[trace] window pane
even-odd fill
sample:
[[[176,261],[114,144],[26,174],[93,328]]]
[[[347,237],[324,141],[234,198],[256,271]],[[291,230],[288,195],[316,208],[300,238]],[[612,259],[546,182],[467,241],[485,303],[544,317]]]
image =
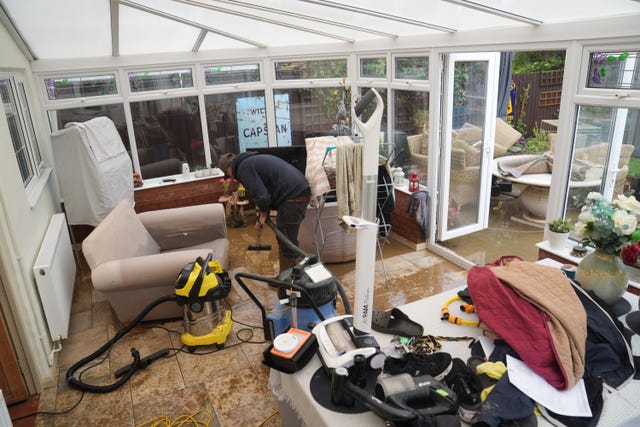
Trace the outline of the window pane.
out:
[[[360,77],[381,78],[386,78],[386,58],[361,58],[360,61]]]
[[[429,56],[423,57],[395,57],[395,78],[399,79],[424,80],[428,80],[429,66]]]
[[[14,87],[13,80],[0,80],[0,92],[14,151],[24,185],[26,186],[34,176],[34,169],[29,157],[26,138],[19,114],[19,107],[16,99],[14,95]]]
[[[337,59],[335,60],[297,61],[293,62],[276,62],[275,66],[276,80],[282,80],[336,78],[347,78],[347,63],[346,59]]]
[[[260,69],[258,64],[250,64],[248,65],[240,65],[212,66],[204,67],[205,85],[217,85],[241,83],[260,82]]]
[[[30,145],[33,158],[34,162],[34,166],[39,168],[42,162],[42,158],[38,142],[36,136],[31,114],[27,100],[27,97],[24,85],[23,83],[18,83],[19,96],[22,104],[24,108],[24,114],[26,129],[30,142],[31,141]]]
[[[612,189],[613,198],[620,194],[640,196],[640,160],[634,152],[636,146],[640,145],[640,110],[608,107],[579,106],[576,129],[567,212],[572,219],[576,219],[588,193],[592,191],[604,193],[607,187]]]
[[[205,95],[205,104],[209,137],[211,148],[212,163],[217,166],[220,155],[229,152],[237,153],[245,151],[249,147],[264,147],[268,146],[266,127],[266,116],[264,91],[246,91],[232,93]]]
[[[417,171],[423,184],[427,182],[428,148],[429,92],[393,90],[395,110],[394,123],[394,139],[392,164],[397,167],[402,167],[406,177],[410,172]]]
[[[163,175],[178,174],[171,166],[186,161],[192,170],[197,165],[205,165],[204,148],[198,100],[196,96],[137,102],[131,102],[132,117],[139,161],[142,169],[141,174],[145,179],[145,169],[154,171],[154,176],[158,167],[167,165],[166,170],[174,173],[164,173]]]
[[[449,176],[443,179],[449,179],[449,215],[457,218],[448,229],[450,230],[478,223],[479,185],[481,181],[481,162],[482,158],[485,115],[488,107],[486,98],[488,81],[487,72],[488,62],[484,60],[454,61],[453,123],[453,132],[451,136],[451,151],[449,165]]]
[[[590,54],[590,66],[587,87],[594,88],[625,89],[640,89],[640,63],[638,60],[638,52],[601,52]]]
[[[85,97],[110,95],[117,94],[116,80],[114,74],[106,75],[74,77],[54,78],[45,79],[45,84],[49,99],[54,100]]]
[[[275,101],[276,105],[277,135],[278,146],[305,145],[305,138],[323,135],[351,135],[350,120],[350,87],[332,87],[330,88],[314,88],[284,89],[274,90]]]
[[[63,129],[66,124],[70,122],[84,122],[97,117],[107,117],[112,120],[128,152],[130,153],[130,143],[127,130],[123,104],[108,104],[110,105],[94,106],[88,107],[53,110],[48,112],[50,127],[52,132]]]
[[[138,72],[132,72],[128,73],[130,87],[132,92],[139,92],[180,88],[193,87],[192,69],[180,69],[178,70],[146,71]]]

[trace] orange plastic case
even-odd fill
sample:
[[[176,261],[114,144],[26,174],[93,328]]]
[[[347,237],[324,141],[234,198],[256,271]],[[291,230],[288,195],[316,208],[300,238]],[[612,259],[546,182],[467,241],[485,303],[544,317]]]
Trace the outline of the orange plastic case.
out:
[[[263,363],[272,368],[285,373],[293,373],[303,368],[309,361],[315,353],[318,347],[316,337],[310,332],[294,328],[290,328],[284,333],[277,336],[272,343],[267,346],[263,352]]]

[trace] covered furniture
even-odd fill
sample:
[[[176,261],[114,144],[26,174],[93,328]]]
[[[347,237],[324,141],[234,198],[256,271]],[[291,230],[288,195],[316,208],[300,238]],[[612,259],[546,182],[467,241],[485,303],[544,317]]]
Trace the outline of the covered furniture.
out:
[[[183,267],[199,257],[205,258],[212,251],[214,260],[220,261],[223,269],[227,269],[229,246],[225,218],[224,205],[217,203],[151,211],[137,214],[130,203],[122,200],[82,243],[82,251],[91,270],[92,283],[96,290],[106,295],[118,318],[122,323],[131,321],[150,303],[163,296],[173,295],[176,278]],[[175,302],[166,302],[152,310],[144,320],[173,318],[182,316],[182,309]]]
[[[131,160],[113,122],[108,117],[97,117],[85,122],[71,122],[66,124],[64,129],[51,135],[54,158],[61,194],[65,207],[68,225],[98,225],[117,204],[121,200],[133,201],[133,170]]]

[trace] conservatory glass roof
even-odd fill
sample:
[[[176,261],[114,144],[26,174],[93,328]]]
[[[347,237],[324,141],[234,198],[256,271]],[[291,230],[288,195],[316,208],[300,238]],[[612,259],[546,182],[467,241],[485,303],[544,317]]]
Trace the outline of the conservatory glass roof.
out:
[[[280,48],[329,43],[353,44],[357,47],[368,46],[386,40],[392,42],[408,38],[444,34],[459,34],[483,29],[537,27],[549,24],[567,23],[640,13],[640,0],[473,0],[342,0],[56,0],[0,0],[5,20],[11,21],[34,59],[80,58],[247,48]]]

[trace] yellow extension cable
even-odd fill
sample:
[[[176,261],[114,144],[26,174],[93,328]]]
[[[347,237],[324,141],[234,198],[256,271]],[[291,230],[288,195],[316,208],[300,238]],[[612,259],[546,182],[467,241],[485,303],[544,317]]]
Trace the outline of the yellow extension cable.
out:
[[[207,409],[203,409],[191,414],[183,414],[172,420],[165,415],[156,417],[136,426],[137,427],[182,427],[193,426],[197,427],[201,426],[205,427],[209,426],[211,419],[211,412]],[[195,418],[202,414],[206,416],[206,420],[199,420]]]

